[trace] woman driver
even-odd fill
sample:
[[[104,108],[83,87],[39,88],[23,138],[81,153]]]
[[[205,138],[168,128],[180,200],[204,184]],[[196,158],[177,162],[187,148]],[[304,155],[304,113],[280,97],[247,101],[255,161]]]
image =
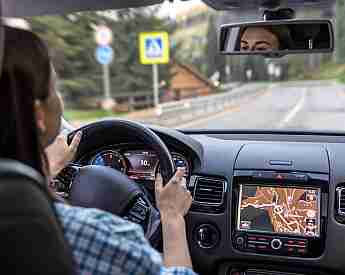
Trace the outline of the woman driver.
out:
[[[105,212],[99,210],[74,207],[55,202],[56,214],[62,225],[64,235],[72,250],[78,273],[83,274],[193,274],[192,265],[186,238],[184,215],[188,212],[192,201],[190,193],[182,186],[185,182],[183,170],[178,170],[173,179],[163,188],[162,178],[158,177],[156,184],[156,191],[157,205],[160,211],[163,231],[164,253],[164,265],[159,253],[152,248],[144,237],[142,229],[137,225]],[[3,70],[0,80],[1,91],[0,110],[0,119],[1,123],[0,134],[0,157],[18,160],[32,167],[47,177],[49,169],[43,149],[53,142],[57,135],[60,127],[60,117],[62,113],[62,107],[60,99],[55,89],[56,77],[46,46],[37,36],[28,31],[5,27],[5,45]]]

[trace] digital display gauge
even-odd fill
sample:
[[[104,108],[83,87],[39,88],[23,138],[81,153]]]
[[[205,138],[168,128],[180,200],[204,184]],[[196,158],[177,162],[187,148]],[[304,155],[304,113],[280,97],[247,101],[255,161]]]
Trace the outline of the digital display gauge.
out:
[[[117,151],[107,150],[108,151],[103,151],[97,154],[92,160],[90,164],[92,165],[96,165],[110,167],[115,169],[125,174],[127,170],[127,166],[126,161],[122,155],[118,152]]]
[[[113,168],[125,174],[130,178],[134,180],[147,180],[154,181],[156,175],[160,168],[159,161],[157,156],[155,152],[151,151],[134,150],[128,151],[123,152],[111,150],[107,150],[99,153],[91,160],[90,164],[104,166]],[[180,154],[176,153],[172,153],[172,157],[176,168],[179,167],[184,167],[186,170],[186,177],[188,177],[190,173],[190,168],[189,163],[185,157]]]

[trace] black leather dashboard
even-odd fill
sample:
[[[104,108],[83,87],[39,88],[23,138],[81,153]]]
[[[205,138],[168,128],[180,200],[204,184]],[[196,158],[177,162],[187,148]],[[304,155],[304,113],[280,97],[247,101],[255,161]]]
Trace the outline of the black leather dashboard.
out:
[[[261,274],[270,274],[266,272],[290,272],[298,274],[345,274],[345,262],[341,259],[345,252],[345,225],[340,223],[336,220],[337,214],[337,187],[342,185],[345,181],[345,146],[339,136],[329,136],[329,143],[326,136],[308,135],[298,134],[296,139],[287,133],[280,135],[281,142],[275,134],[264,134],[252,133],[253,136],[260,135],[259,142],[250,137],[250,133],[246,133],[248,140],[241,140],[233,133],[215,133],[203,131],[199,134],[194,131],[190,136],[199,142],[203,146],[204,156],[200,171],[195,171],[198,175],[220,177],[225,179],[228,183],[226,191],[225,210],[221,213],[204,213],[193,210],[188,217],[189,237],[194,262],[198,270],[206,274],[210,274],[219,266],[218,274],[231,274],[230,270],[234,269],[234,274],[246,274],[237,272],[243,272],[248,269],[247,273],[254,272],[253,268],[260,269]],[[323,237],[325,242],[322,254],[318,257],[308,258],[268,255],[264,253],[247,253],[236,250],[232,244],[233,229],[231,225],[233,218],[233,176],[236,169],[249,170],[257,170],[314,173],[322,175],[324,179],[329,179],[326,199],[323,199],[323,210],[326,214],[325,233]],[[219,232],[219,240],[218,245],[210,249],[200,248],[196,238],[196,228],[203,224],[212,224]],[[300,142],[293,141],[299,138],[304,140]],[[337,137],[340,142],[334,142]]]
[[[345,187],[345,136],[338,134],[332,134],[273,132],[239,132],[195,131],[191,132],[152,127],[151,129],[159,136],[169,149],[184,153],[192,162],[192,175],[189,185],[189,190],[193,193],[195,201],[187,217],[188,239],[194,266],[197,272],[204,274],[345,274],[345,262],[342,258],[345,253],[345,224],[339,208],[339,188]],[[319,252],[318,256],[299,257],[261,252],[257,253],[240,251],[234,247],[234,230],[235,186],[234,175],[236,171],[268,171],[288,174],[299,173],[307,176],[320,178],[322,182],[322,195],[320,199],[322,220]],[[80,149],[80,155],[106,145],[127,142],[140,142],[134,138],[116,134],[116,129],[107,129],[107,135],[97,136],[94,143],[90,143],[85,147]],[[195,190],[198,184],[203,187],[199,193]],[[312,245],[309,249],[314,249]]]

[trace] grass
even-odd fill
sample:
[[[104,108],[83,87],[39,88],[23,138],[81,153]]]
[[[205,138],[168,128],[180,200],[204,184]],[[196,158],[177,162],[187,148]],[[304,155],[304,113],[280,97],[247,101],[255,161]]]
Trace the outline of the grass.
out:
[[[306,76],[307,79],[318,80],[333,80],[331,79],[337,80],[340,82],[345,83],[345,64],[326,63],[321,66],[320,70],[311,74]]]
[[[66,110],[65,109],[64,116],[67,120],[74,121],[91,121],[104,118],[106,117],[117,116],[123,115],[125,113],[118,113],[110,111],[100,110]]]

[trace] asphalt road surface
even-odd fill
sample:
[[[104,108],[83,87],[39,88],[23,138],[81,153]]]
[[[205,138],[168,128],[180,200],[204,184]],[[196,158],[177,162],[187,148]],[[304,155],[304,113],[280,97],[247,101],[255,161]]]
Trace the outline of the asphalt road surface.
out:
[[[321,84],[306,82],[291,84],[278,84],[248,102],[241,103],[232,110],[212,115],[204,119],[197,120],[181,125],[181,128],[190,129],[263,129],[316,130],[345,131],[345,86],[330,83],[326,84]]]

